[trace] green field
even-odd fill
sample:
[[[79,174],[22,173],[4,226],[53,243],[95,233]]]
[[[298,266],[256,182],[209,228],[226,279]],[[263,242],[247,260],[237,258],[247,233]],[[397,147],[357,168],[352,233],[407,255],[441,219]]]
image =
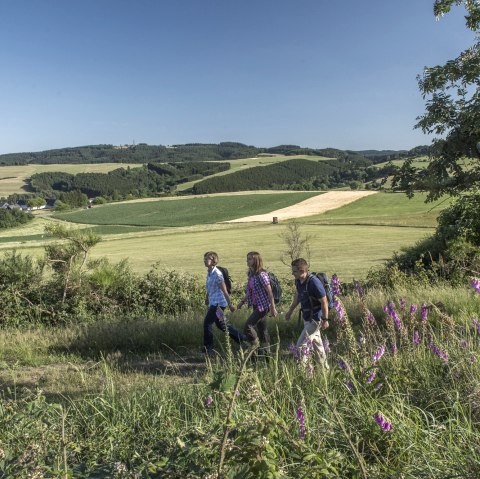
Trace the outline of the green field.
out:
[[[404,226],[427,227],[435,227],[438,214],[452,203],[450,199],[443,199],[425,204],[426,194],[418,192],[412,199],[408,199],[403,193],[379,193],[361,199],[337,209],[326,212],[320,215],[310,216],[302,219],[302,222],[321,224],[342,224]]]
[[[56,217],[63,220],[77,223],[101,225],[118,225],[149,226],[170,227],[208,224],[240,218],[246,216],[266,213],[292,205],[319,194],[319,192],[295,192],[287,194],[283,193],[229,195],[202,197],[168,198],[139,202],[128,202],[120,204],[108,204],[91,209],[68,213],[57,214]]]
[[[26,180],[34,174],[46,172],[57,171],[73,174],[89,172],[94,173],[105,173],[120,168],[126,168],[129,166],[136,169],[142,165],[136,164],[104,163],[99,163],[95,164],[60,164],[38,165],[33,164],[18,166],[0,166],[0,197],[6,197],[15,193],[25,193]]]

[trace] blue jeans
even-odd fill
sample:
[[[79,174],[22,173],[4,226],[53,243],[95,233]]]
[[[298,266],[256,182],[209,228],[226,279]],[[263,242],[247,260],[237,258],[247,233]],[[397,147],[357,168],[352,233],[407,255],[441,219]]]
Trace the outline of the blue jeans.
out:
[[[210,306],[204,319],[204,346],[206,350],[212,350],[214,342],[213,329],[213,324],[215,324],[220,330],[224,332],[228,330],[228,332],[231,338],[238,343],[246,341],[246,336],[240,332],[234,327],[231,325],[226,325],[224,320],[219,318],[217,315],[217,310],[218,306],[214,305],[215,306]],[[223,311],[226,307],[219,307]]]

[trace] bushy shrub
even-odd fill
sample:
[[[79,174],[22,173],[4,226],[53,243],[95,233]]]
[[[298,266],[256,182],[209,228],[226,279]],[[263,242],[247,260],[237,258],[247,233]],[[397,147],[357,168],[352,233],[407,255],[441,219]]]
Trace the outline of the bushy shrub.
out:
[[[198,307],[204,304],[205,292],[204,288],[197,277],[172,270],[161,270],[158,262],[152,268],[140,281],[141,300],[145,307],[152,308],[159,313],[164,314],[173,314],[193,308]]]

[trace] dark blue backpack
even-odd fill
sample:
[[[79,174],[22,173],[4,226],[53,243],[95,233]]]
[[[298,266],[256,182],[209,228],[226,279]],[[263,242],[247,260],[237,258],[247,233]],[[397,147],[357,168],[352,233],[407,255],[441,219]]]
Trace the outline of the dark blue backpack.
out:
[[[324,287],[326,293],[328,304],[329,309],[333,308],[334,299],[335,299],[333,294],[328,275],[326,273],[322,272],[317,273],[313,272],[309,274],[317,277],[321,282]],[[308,282],[311,276],[307,279],[307,291],[308,289]]]

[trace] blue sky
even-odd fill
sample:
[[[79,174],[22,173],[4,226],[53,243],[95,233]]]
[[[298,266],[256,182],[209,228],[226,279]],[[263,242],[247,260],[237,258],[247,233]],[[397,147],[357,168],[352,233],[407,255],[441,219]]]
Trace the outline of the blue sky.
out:
[[[457,8],[437,22],[432,14],[433,0],[241,0],[0,0],[0,153],[40,150],[103,143],[118,145],[143,142],[150,144],[212,143],[236,141],[261,147],[290,143],[313,148],[333,147],[343,149],[408,149],[431,140],[413,127],[416,119],[425,109],[415,78],[425,67],[443,63],[473,43],[473,34],[464,27],[463,10]]]

